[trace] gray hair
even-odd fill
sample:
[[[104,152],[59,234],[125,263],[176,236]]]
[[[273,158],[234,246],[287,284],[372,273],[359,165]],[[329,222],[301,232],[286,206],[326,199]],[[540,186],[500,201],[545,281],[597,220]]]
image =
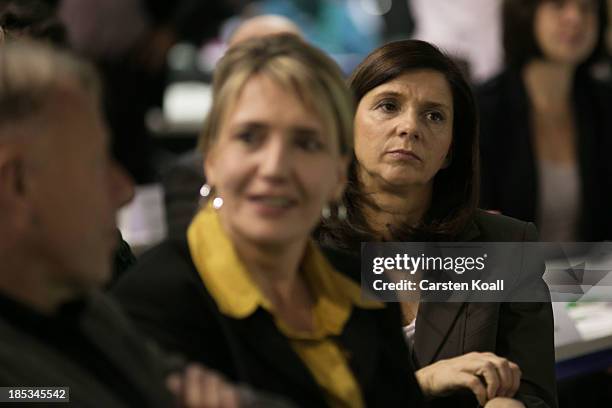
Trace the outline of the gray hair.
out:
[[[48,45],[31,41],[13,41],[0,47],[0,128],[35,116],[45,105],[51,93],[67,82],[75,82],[85,90],[98,98],[101,91],[101,85],[99,77],[94,67],[89,63],[80,59],[66,51],[57,50]]]

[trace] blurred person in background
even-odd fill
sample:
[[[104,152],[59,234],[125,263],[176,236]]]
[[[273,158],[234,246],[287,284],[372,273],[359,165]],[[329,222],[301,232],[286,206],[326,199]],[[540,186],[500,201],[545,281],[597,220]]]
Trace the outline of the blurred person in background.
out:
[[[477,93],[481,115],[482,207],[537,224],[541,241],[596,241],[612,239],[612,162],[608,159],[612,141],[612,91],[610,87],[592,77],[590,71],[592,65],[602,55],[608,15],[605,0],[505,0],[503,6],[503,40],[506,64],[505,71],[480,88]]]
[[[362,242],[382,241],[451,242],[492,242],[533,241],[538,238],[533,224],[477,210],[479,172],[476,104],[469,85],[456,64],[432,44],[415,40],[405,40],[386,44],[372,52],[351,75],[350,85],[358,103],[355,119],[355,156],[349,172],[348,187],[340,204],[347,217],[335,216],[324,219],[317,234],[322,245],[359,254]],[[477,404],[488,407],[556,407],[552,310],[549,303],[533,303],[403,302],[404,331],[411,347],[418,382],[433,407],[473,407]]]
[[[604,57],[609,11],[605,0],[505,0],[503,7],[503,42],[506,66],[504,72],[480,88],[477,93],[481,112],[482,206],[512,216],[537,223],[542,241],[599,241],[612,239],[612,163],[609,158],[612,140],[612,88],[592,75],[592,67]],[[560,407],[610,406],[612,402],[610,387],[612,379],[607,373],[597,373],[560,382],[558,386]]]
[[[401,330],[399,307],[361,300],[360,286],[345,275],[359,269],[359,260],[333,252],[324,254],[310,237],[326,204],[338,200],[343,192],[352,140],[353,103],[340,70],[325,54],[293,35],[276,35],[246,41],[230,49],[216,67],[213,88],[213,106],[200,140],[207,181],[201,192],[210,199],[191,222],[186,239],[167,241],[142,257],[141,262],[119,282],[114,291],[137,325],[167,349],[179,351],[236,381],[285,396],[300,407],[361,407],[420,406],[421,394],[416,383]]]
[[[169,238],[183,238],[191,221],[199,206],[200,196],[199,190],[205,178],[201,152],[194,150],[182,155],[165,169],[162,173],[161,178],[164,189],[164,203]],[[292,21],[284,17],[275,15],[259,15],[245,20],[232,32],[228,40],[228,47],[233,47],[246,40],[279,34],[293,34],[302,38],[302,33]]]
[[[308,42],[322,49],[334,58],[339,64],[345,73],[351,72],[358,62],[374,48],[380,44],[384,30],[384,19],[378,13],[377,1],[363,0],[260,0],[253,3],[252,9],[255,13],[280,15],[292,20],[299,28]]]
[[[302,34],[298,26],[290,20],[282,16],[274,15],[259,15],[245,20],[240,25],[230,36],[228,43],[228,47],[232,47],[244,41],[255,38],[278,34],[287,33],[302,37]]]

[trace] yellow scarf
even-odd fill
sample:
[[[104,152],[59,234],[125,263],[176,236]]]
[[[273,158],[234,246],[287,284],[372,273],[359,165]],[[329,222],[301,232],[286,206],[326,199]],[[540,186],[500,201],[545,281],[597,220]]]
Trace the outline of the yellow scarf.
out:
[[[309,242],[304,256],[301,270],[316,300],[313,310],[314,320],[314,330],[310,332],[301,332],[294,330],[275,317],[276,326],[289,340],[294,350],[310,370],[318,384],[322,387],[329,403],[333,407],[360,407],[364,406],[360,388],[351,371],[343,351],[336,343],[328,337],[340,335],[354,307],[367,308],[383,308],[382,303],[362,300],[359,286],[333,268],[313,242]],[[215,301],[221,313],[236,319],[241,319],[251,315],[260,306],[275,316],[272,305],[252,279],[248,271],[236,252],[232,243],[223,230],[216,211],[209,206],[198,213],[189,227],[187,234],[191,257],[207,289]]]

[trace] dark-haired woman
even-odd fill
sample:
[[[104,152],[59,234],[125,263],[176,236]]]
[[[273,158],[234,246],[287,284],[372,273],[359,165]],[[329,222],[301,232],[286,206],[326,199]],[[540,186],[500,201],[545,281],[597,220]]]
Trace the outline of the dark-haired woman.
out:
[[[476,107],[470,88],[455,64],[435,47],[425,42],[407,40],[387,44],[376,50],[365,59],[352,75],[351,86],[358,102],[355,120],[355,159],[349,173],[349,186],[341,202],[347,209],[348,219],[328,218],[318,232],[322,244],[358,253],[362,241],[515,241],[534,240],[537,234],[532,224],[478,210],[478,151]],[[402,305],[405,323],[421,389],[432,398],[454,394],[446,399],[436,399],[440,406],[473,407],[477,401],[488,407],[556,407],[552,316],[550,304],[484,303],[407,303]]]
[[[595,241],[612,239],[612,163],[609,159],[612,139],[612,88],[590,76],[590,68],[603,50],[607,16],[605,0],[505,0],[503,7],[503,37],[507,68],[502,74],[480,88],[477,95],[481,113],[482,207],[537,223],[541,241]]]

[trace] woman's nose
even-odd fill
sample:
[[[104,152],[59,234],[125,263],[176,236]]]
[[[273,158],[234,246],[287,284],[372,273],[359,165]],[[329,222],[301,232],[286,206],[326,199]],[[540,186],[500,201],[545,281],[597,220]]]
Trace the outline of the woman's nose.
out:
[[[421,130],[419,124],[417,115],[413,111],[408,111],[398,117],[397,132],[400,137],[411,138],[418,140],[422,137]]]
[[[264,148],[260,157],[259,169],[260,175],[273,180],[282,180],[289,176],[291,164],[291,155],[287,143],[280,138],[274,140],[270,140],[266,147]]]
[[[564,5],[561,12],[563,21],[566,24],[577,24],[583,21],[586,16],[588,12],[585,5],[582,5],[580,1],[567,1]]]

